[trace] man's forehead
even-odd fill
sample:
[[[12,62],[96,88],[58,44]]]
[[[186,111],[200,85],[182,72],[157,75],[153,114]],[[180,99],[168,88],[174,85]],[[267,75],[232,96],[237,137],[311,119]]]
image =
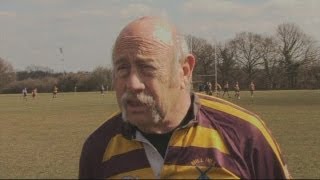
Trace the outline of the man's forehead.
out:
[[[155,62],[159,59],[153,57],[141,55],[139,54],[122,54],[124,55],[119,55],[115,60],[115,64],[128,63],[126,62],[133,61],[137,63],[142,62],[157,63]]]
[[[173,35],[175,32],[175,28],[166,21],[156,18],[142,18],[131,23],[124,28],[121,32],[119,36],[120,39],[128,37],[138,37],[147,39],[160,42],[161,43],[163,43],[167,45],[173,45]]]
[[[147,59],[152,57],[156,57],[159,58],[165,56],[172,56],[172,46],[171,46],[167,44],[162,41],[156,41],[151,39],[133,36],[124,36],[126,37],[119,38],[114,48],[113,57],[114,60],[123,59],[135,59],[139,57],[142,59]],[[141,58],[144,56],[145,56],[145,58]]]

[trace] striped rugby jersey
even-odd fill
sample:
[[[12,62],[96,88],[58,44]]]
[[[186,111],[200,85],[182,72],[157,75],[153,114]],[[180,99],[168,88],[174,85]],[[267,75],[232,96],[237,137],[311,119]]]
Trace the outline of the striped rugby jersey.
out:
[[[164,159],[160,154],[146,138],[138,131],[133,127],[123,121],[121,117],[121,113],[117,113],[97,129],[86,141],[83,147],[80,159],[79,178],[106,178],[129,179],[151,179],[155,178],[160,179],[170,178],[177,179],[203,179],[242,178],[258,179],[256,178],[271,179],[279,179],[290,178],[288,171],[278,146],[263,122],[258,116],[242,108],[231,103],[218,98],[201,94],[193,94],[193,113],[188,124],[178,128],[172,133]]]

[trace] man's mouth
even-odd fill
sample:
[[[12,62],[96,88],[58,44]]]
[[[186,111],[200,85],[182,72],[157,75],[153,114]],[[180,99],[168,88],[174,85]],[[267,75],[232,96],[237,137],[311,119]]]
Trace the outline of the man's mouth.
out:
[[[127,103],[129,106],[144,106],[144,104],[142,102],[133,100],[128,100]]]
[[[128,99],[126,108],[129,112],[136,113],[140,113],[145,112],[147,106],[143,103],[139,101],[133,100],[129,100]]]

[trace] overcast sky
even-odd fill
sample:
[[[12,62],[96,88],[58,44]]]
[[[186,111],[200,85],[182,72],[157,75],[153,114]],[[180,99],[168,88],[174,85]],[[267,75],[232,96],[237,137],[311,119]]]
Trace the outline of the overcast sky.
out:
[[[320,41],[320,0],[265,0],[187,0],[0,0],[0,57],[8,61],[18,70],[23,70],[30,65],[35,65],[48,67],[57,71],[90,71],[99,65],[106,66],[111,65],[111,49],[115,39],[121,29],[132,20],[145,15],[163,16],[168,18],[174,23],[186,34],[191,34],[195,36],[220,41],[224,41],[234,37],[237,32],[248,31],[263,34],[274,34],[277,26],[284,22],[294,22],[307,34]],[[63,50],[63,56],[59,51],[60,46]]]

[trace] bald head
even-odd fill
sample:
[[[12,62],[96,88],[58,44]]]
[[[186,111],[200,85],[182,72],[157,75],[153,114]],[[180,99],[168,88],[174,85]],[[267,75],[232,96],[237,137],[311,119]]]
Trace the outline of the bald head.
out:
[[[166,45],[173,45],[173,39],[176,35],[176,28],[167,21],[168,20],[161,19],[157,17],[143,17],[141,18],[136,20],[127,25],[121,32],[119,36],[120,38],[123,37],[132,36],[148,38],[157,41]]]
[[[120,33],[115,43],[113,51],[113,62],[116,55],[122,52],[124,47],[132,47],[131,50],[139,50],[136,52],[149,54],[152,50],[153,53],[165,53],[171,56],[175,59],[180,60],[183,55],[189,52],[183,37],[177,32],[176,27],[167,20],[157,17],[142,17],[142,18],[135,20],[127,25],[123,29]]]

